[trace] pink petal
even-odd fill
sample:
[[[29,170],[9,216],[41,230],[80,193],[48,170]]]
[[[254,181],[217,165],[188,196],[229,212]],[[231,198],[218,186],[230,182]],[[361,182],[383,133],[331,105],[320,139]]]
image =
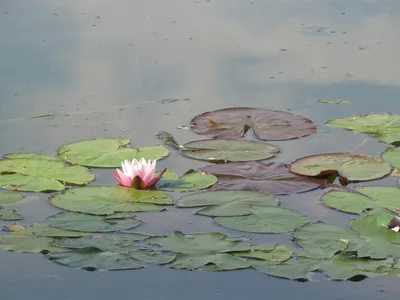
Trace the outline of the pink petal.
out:
[[[166,172],[167,168],[166,168],[164,169],[163,169],[157,177],[153,179],[148,183],[146,187],[153,187],[161,178],[164,174]]]
[[[123,182],[119,176],[113,172],[111,172],[111,173],[118,182],[122,185],[124,185]]]
[[[118,177],[120,178],[119,182],[123,185],[126,186],[130,186],[132,179],[128,176],[123,173],[118,169],[117,168]]]

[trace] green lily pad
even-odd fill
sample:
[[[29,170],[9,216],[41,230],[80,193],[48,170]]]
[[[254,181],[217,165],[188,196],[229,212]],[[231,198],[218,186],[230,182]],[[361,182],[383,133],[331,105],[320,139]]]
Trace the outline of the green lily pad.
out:
[[[61,194],[55,195],[50,198],[50,202],[59,208],[71,211],[99,215],[111,215],[118,212],[158,211],[165,209],[161,205],[165,205],[172,204],[173,200],[168,194],[159,191],[145,190],[137,190],[130,188],[119,186],[90,186],[70,189]]]
[[[114,167],[119,167],[122,161],[126,159],[130,160],[134,159],[158,160],[168,156],[169,152],[167,148],[163,146],[157,146],[134,148],[125,147],[130,143],[130,139],[102,138],[98,138],[100,139],[78,141],[63,146],[58,149],[58,153],[59,157],[66,161],[71,163],[85,166],[109,168]]]
[[[26,158],[15,158],[11,159],[4,159],[0,160],[0,188],[15,190],[41,192],[39,191],[63,190],[64,186],[61,182],[68,184],[76,184],[81,185],[86,184],[95,178],[94,174],[87,168],[79,166],[72,166],[66,167],[62,161],[54,160],[49,160],[34,158],[30,159]]]
[[[184,144],[181,153],[185,156],[196,159],[214,162],[233,162],[261,160],[267,159],[275,156],[280,150],[280,149],[272,145],[260,142],[247,140],[227,139],[210,139],[204,140],[194,141]]]
[[[258,259],[276,262],[282,262],[287,260],[291,258],[293,254],[293,252],[291,248],[287,246],[283,245],[273,244],[266,244],[262,245],[253,246],[250,251],[234,252],[230,254],[241,257]]]
[[[310,134],[316,131],[316,125],[310,120],[302,116],[296,115],[289,112],[281,111],[276,111],[257,108],[239,107],[218,110],[201,114],[192,119],[191,124],[191,128],[195,133],[216,138],[236,138],[243,137],[247,132],[251,128],[256,136],[262,140],[287,140],[302,137]]]
[[[57,263],[71,267],[84,269],[91,270],[118,270],[139,269],[143,267],[143,265],[139,264],[136,260],[129,255],[113,252],[106,251],[102,251],[96,248],[92,247],[90,247],[69,251],[67,252],[51,253],[48,255],[49,259]]]
[[[251,214],[250,209],[255,209],[272,206],[277,206],[279,202],[278,198],[272,194],[260,193],[242,190],[230,191],[220,190],[222,191],[209,191],[186,195],[177,200],[176,207],[197,207],[208,206],[196,212],[196,214],[211,216],[239,216]]]
[[[180,232],[176,232],[166,237],[153,237],[148,240],[151,243],[160,245],[164,251],[173,252],[177,253],[176,259],[173,263],[172,267],[179,269],[185,269],[192,270],[196,269],[209,270],[227,270],[240,269],[249,267],[247,262],[239,258],[232,256],[229,252],[246,251],[250,250],[250,245],[242,244],[239,240],[229,239],[226,235],[219,233],[202,233],[189,235],[185,235]]]
[[[369,277],[386,274],[393,264],[394,262],[392,258],[377,260],[355,257],[348,253],[340,254],[331,257],[323,259],[311,257],[301,257],[280,263],[275,263],[267,261],[258,261],[252,262],[252,266],[260,271],[273,276],[290,279],[301,280],[308,280],[312,279],[314,272],[322,272],[326,274],[330,280],[350,280],[357,277]]]
[[[13,231],[13,235],[17,236],[26,236],[33,235],[43,237],[49,237],[53,238],[57,237],[81,237],[89,234],[86,234],[88,233],[66,230],[52,227],[47,224],[43,223],[37,223],[30,226],[18,228],[17,230],[11,230]]]
[[[63,162],[59,157],[55,156],[51,156],[46,154],[40,153],[10,153],[2,155],[6,158],[11,159],[40,159],[50,161],[48,160]]]
[[[341,251],[344,251],[347,247],[350,240],[358,240],[359,236],[357,233],[346,227],[337,226],[320,222],[309,223],[299,228],[295,229],[292,235],[294,242],[303,247],[308,256],[316,258],[328,258],[333,256]]]
[[[254,268],[262,272],[272,276],[294,280],[299,280],[303,281],[312,279],[313,273],[310,273],[318,269],[318,260],[313,259],[309,258],[303,258],[301,257],[295,260],[291,260],[280,263],[267,261],[253,261],[251,264]]]
[[[396,148],[388,147],[385,152],[382,153],[382,158],[388,162],[391,165],[396,168],[400,168],[400,147],[398,148]],[[400,132],[399,135],[400,137]]]
[[[23,220],[24,218],[24,217],[18,214],[15,209],[9,208],[11,207],[6,207],[0,206],[0,220],[5,221],[12,221]]]
[[[263,207],[265,208],[254,209],[250,209],[251,214],[245,216],[223,217],[217,217],[213,219],[220,225],[224,227],[236,230],[248,232],[263,233],[283,233],[292,231],[297,228],[300,227],[308,222],[307,218],[299,213],[293,210],[276,207]]]
[[[142,222],[139,220],[134,218],[134,215],[123,213],[106,216],[102,216],[90,215],[80,213],[68,212],[61,212],[57,214],[49,217],[44,221],[50,226],[57,228],[85,232],[110,232],[114,231],[130,229],[138,226]]]
[[[379,158],[371,156],[351,153],[328,153],[324,154],[312,155],[298,159],[291,163],[289,167],[290,171],[296,174],[307,176],[325,176],[337,172],[340,177],[350,181],[362,181],[378,179],[387,175],[390,173],[391,169],[390,165],[383,160]]]
[[[326,179],[318,179],[301,176],[296,175],[290,172],[285,164],[275,164],[273,163],[265,164],[258,162],[242,162],[240,163],[230,163],[206,166],[200,169],[201,172],[212,174],[218,177],[218,182],[210,188],[214,190],[247,190],[259,192],[270,193],[277,195],[297,193],[315,189],[326,183]]]
[[[208,188],[214,184],[218,181],[214,175],[197,172],[193,170],[187,171],[183,176],[179,178],[177,174],[173,171],[167,170],[164,174],[160,181],[157,181],[156,188],[160,190],[171,191],[177,191],[182,192],[187,191],[191,191]]]
[[[315,102],[321,103],[334,104],[352,104],[351,102],[346,100],[330,99],[319,99]]]
[[[4,191],[0,192],[0,205],[7,204],[11,204],[19,201],[23,199],[25,197],[21,193],[12,191]]]
[[[304,248],[305,253],[313,257],[326,258],[343,251],[356,253],[358,257],[364,258],[381,259],[385,259],[390,256],[397,257],[400,252],[400,234],[386,227],[395,214],[391,212],[383,212],[379,209],[378,212],[374,211],[360,219],[356,219],[351,222],[352,230],[348,228],[331,225],[320,222],[312,224],[307,224],[302,227],[295,230],[292,235],[295,242]]]
[[[322,196],[321,201],[327,206],[342,211],[351,213],[360,214],[366,210],[370,209],[379,208],[395,209],[400,210],[400,189],[396,187],[383,187],[376,186],[372,187],[360,187],[355,189],[361,193],[354,193],[345,191],[333,190],[327,192]]]
[[[81,249],[93,247],[105,252],[118,253],[131,256],[131,258],[144,262],[155,264],[165,264],[175,260],[175,254],[171,253],[160,253],[162,252],[152,250],[150,245],[143,241],[150,236],[146,235],[133,233],[129,233],[111,232],[113,233],[96,234],[76,239],[69,238],[65,238],[54,242],[53,245],[66,248],[75,249]]]
[[[148,235],[133,233],[110,232],[112,233],[96,234],[79,238],[63,238],[53,242],[53,245],[58,247],[72,249],[80,249],[84,248],[93,247],[99,249],[103,251],[116,252],[124,254],[128,254],[134,251],[140,249],[144,250],[152,248],[148,244],[142,243],[145,239],[150,237]]]
[[[383,142],[391,144],[395,144],[400,141],[400,114],[384,113],[375,113],[377,114],[360,115],[356,115],[352,117],[346,118],[340,118],[329,120],[325,123],[357,132],[366,133],[370,134],[376,137]]]
[[[39,236],[33,235],[5,235],[0,237],[0,250],[4,250],[16,252],[45,253],[55,251],[61,251],[62,249],[51,245],[54,240],[53,238]]]

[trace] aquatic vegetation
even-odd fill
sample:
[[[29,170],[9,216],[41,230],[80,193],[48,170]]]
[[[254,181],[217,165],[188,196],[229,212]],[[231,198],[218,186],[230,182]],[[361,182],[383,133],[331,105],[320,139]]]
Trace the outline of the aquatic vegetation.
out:
[[[134,148],[128,147],[130,140],[125,138],[102,138],[74,142],[60,147],[56,156],[39,153],[6,153],[0,161],[0,188],[10,191],[0,191],[0,221],[17,221],[25,218],[13,207],[26,196],[14,190],[51,193],[48,202],[62,210],[40,222],[29,225],[9,224],[2,227],[8,234],[0,236],[0,250],[20,252],[43,253],[50,260],[62,265],[89,270],[121,270],[142,268],[149,264],[164,265],[184,270],[226,271],[252,268],[272,276],[302,281],[311,280],[316,273],[322,273],[332,280],[361,280],[367,277],[388,274],[400,276],[400,228],[399,205],[400,188],[396,186],[352,186],[355,182],[376,180],[389,175],[393,167],[399,168],[400,153],[398,148],[390,147],[380,157],[346,152],[317,154],[299,158],[290,163],[266,163],[261,160],[273,158],[282,149],[262,141],[295,139],[314,133],[318,127],[308,118],[287,112],[245,107],[238,107],[207,112],[194,117],[191,122],[192,132],[212,138],[179,144],[169,133],[162,132],[157,135],[180,156],[215,163],[195,170],[191,169],[180,175],[171,170],[156,171],[156,161],[168,157],[168,149],[161,145]],[[132,232],[136,228],[142,228],[145,218],[135,216],[137,212],[153,213],[164,211],[174,207],[175,212],[191,210],[198,216],[209,217],[213,223],[240,233],[267,234],[286,233],[291,236],[292,246],[272,243],[253,245],[247,237],[230,237],[220,232],[184,233],[185,229],[164,235],[154,235]],[[347,226],[337,226],[320,221],[314,222],[304,214],[280,205],[279,195],[297,194],[329,187],[320,198],[322,204],[338,212],[356,215]],[[400,141],[399,115],[387,113],[331,120],[326,123],[361,132],[367,132],[394,146]],[[120,185],[94,185],[95,174],[89,168],[117,168],[121,163],[121,168],[112,173]],[[350,104],[343,100],[319,99],[320,103]],[[251,129],[259,141],[242,139]],[[338,179],[342,186],[329,184]],[[184,193],[175,202],[176,193]]]

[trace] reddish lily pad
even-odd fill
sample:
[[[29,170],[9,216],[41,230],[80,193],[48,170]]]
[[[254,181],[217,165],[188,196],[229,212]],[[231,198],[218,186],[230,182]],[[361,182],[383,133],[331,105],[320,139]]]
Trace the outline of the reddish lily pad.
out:
[[[291,172],[301,175],[310,176],[325,176],[337,172],[340,177],[350,181],[364,181],[377,179],[385,176],[389,174],[391,170],[391,166],[388,163],[381,159],[373,156],[351,153],[328,153],[324,154],[312,155],[298,159],[291,163],[289,167]]]
[[[265,164],[257,162],[246,162],[242,163],[231,163],[207,166],[201,169],[202,172],[213,174],[218,177],[218,182],[210,189],[217,190],[250,190],[260,192],[264,192],[276,194],[288,194],[302,192],[317,188],[326,183],[325,179],[315,179],[297,175],[290,172],[286,165],[273,163]]]
[[[293,114],[289,112],[269,110],[257,108],[241,107],[237,107],[218,110],[201,114],[192,119],[191,124],[191,128],[195,133],[216,138],[239,138],[244,136],[251,127],[255,135],[262,140],[287,140],[302,137],[310,134],[316,131],[316,125],[309,119],[302,116]]]

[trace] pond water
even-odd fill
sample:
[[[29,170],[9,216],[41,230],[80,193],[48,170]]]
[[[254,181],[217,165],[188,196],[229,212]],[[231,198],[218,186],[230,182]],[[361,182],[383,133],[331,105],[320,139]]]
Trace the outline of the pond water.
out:
[[[278,0],[199,0],[179,1],[118,0],[12,1],[0,1],[0,153],[28,151],[55,154],[58,147],[72,141],[101,137],[130,137],[135,147],[161,143],[155,135],[160,130],[168,131],[182,143],[200,138],[183,127],[196,115],[202,112],[226,107],[247,106],[292,111],[312,119],[318,126],[318,133],[296,140],[272,143],[283,151],[272,162],[287,162],[306,155],[322,152],[350,151],[378,156],[387,147],[373,138],[324,125],[325,120],[335,117],[345,117],[357,113],[384,112],[400,112],[400,70],[397,65],[400,48],[400,2],[365,0],[284,1]],[[113,272],[89,272],[61,266],[49,261],[41,255],[0,252],[0,281],[1,299],[8,300],[40,299],[45,300],[56,298],[62,300],[126,298],[139,299],[230,299],[287,299],[294,297],[301,299],[388,299],[399,294],[398,276],[382,276],[360,282],[330,282],[325,279],[304,283],[274,278],[253,270],[224,272],[178,271],[164,267],[148,267],[142,270]],[[138,214],[147,223],[137,228],[138,232],[167,234],[177,229],[186,232],[218,231],[234,236],[242,235],[270,242],[289,243],[287,235],[260,235],[244,234],[217,226],[211,219],[194,215],[188,210],[172,209],[166,212]],[[322,191],[318,190],[298,195],[280,197],[283,207],[293,208],[305,214],[313,221],[321,220],[337,224],[346,224],[351,216],[331,211],[318,203]],[[37,194],[16,207],[25,218],[24,224],[37,223],[58,210],[47,203],[47,194]],[[158,164],[181,173],[188,169],[202,167],[208,163],[187,159],[173,152]],[[115,184],[109,171],[96,171],[96,184]],[[318,98],[351,100],[353,105],[336,105],[315,103]],[[393,177],[367,184],[394,184]],[[43,114],[53,114],[48,117],[25,119]]]

